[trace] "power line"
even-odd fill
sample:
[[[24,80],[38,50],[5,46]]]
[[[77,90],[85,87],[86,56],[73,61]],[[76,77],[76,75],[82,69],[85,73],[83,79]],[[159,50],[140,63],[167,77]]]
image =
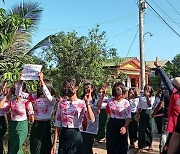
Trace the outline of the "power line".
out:
[[[166,0],[171,7],[173,8],[176,13],[180,15],[180,14],[171,3],[167,0]]]
[[[180,27],[180,24],[173,20],[161,7],[156,3],[155,2],[154,0],[151,0],[161,11],[169,17],[172,21],[173,22]]]
[[[134,43],[134,42],[139,30],[139,28],[138,28],[132,42],[128,51],[126,55],[126,58],[128,56],[131,49]]]
[[[87,25],[83,25],[74,27],[70,27],[64,28],[59,27],[51,29],[44,29],[44,31],[58,31],[59,29],[63,30],[67,30],[71,29],[75,30],[76,29],[82,29],[98,25],[101,25],[99,26],[103,25],[116,22],[119,21],[124,20],[137,15],[136,11],[135,13],[132,13],[128,15],[121,17],[120,17],[113,19],[108,20],[95,23],[94,23]]]
[[[158,17],[159,18],[171,29],[174,33],[180,37],[180,34],[166,22],[156,10],[146,1],[146,2],[148,5]]]
[[[180,22],[180,19],[171,18],[165,17],[161,17],[171,22],[174,22],[170,19],[176,20]],[[154,17],[158,17],[157,16],[147,13],[146,14],[146,15]],[[180,24],[180,23],[176,22],[179,24]]]
[[[139,26],[139,24],[125,31],[113,36],[114,37],[112,38],[117,37],[132,30],[133,29]]]

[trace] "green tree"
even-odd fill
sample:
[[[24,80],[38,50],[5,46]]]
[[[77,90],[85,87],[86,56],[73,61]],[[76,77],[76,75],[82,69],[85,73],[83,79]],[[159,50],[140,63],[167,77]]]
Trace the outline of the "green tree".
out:
[[[180,66],[180,54],[177,54],[173,59],[171,62],[172,63],[169,63],[164,67],[165,71],[168,75],[170,78],[174,78],[175,77],[180,76],[180,68],[179,70]]]
[[[64,80],[64,78],[72,76],[76,78],[80,82],[91,81],[93,84],[98,85],[103,83],[107,81],[108,75],[108,71],[103,69],[102,69],[105,62],[109,58],[113,59],[117,56],[116,49],[113,48],[107,49],[106,45],[107,41],[105,32],[100,32],[99,26],[98,26],[90,30],[87,36],[78,36],[76,31],[66,33],[62,32],[55,35],[52,35],[35,46],[34,49],[41,46],[40,43],[44,44],[50,37],[50,45],[43,48],[44,58],[48,63],[54,64],[57,68],[52,68],[50,74],[51,77],[57,79],[53,82],[57,82],[53,85],[59,85],[58,90],[60,90],[61,86],[60,82]],[[33,54],[32,50],[30,53]]]
[[[35,31],[37,27],[37,25],[40,20],[40,18],[42,10],[39,5],[38,3],[32,2],[23,2],[18,5],[16,5],[9,11],[7,11],[1,8],[0,11],[0,30],[1,28],[0,37],[0,74],[1,78],[7,79],[11,81],[15,81],[17,80],[19,75],[19,71],[21,70],[24,63],[27,63],[40,62],[35,59],[31,55],[31,57],[26,54],[29,49],[31,41],[31,36]]]

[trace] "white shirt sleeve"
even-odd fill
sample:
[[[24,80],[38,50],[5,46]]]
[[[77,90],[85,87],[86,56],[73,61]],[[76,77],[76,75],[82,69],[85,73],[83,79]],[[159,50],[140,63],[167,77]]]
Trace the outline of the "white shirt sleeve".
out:
[[[155,104],[155,96],[151,96],[150,100],[152,108]]]
[[[44,83],[42,90],[43,88],[43,93],[47,99],[51,102],[52,102],[53,98],[50,92],[45,84]]]

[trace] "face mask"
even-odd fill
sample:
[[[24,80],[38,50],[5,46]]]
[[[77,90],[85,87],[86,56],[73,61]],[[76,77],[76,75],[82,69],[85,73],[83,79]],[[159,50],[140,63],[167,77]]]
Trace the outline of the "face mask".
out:
[[[21,96],[22,92],[22,84],[19,84],[15,85],[15,96]]]
[[[63,89],[63,95],[65,96],[72,97],[74,94],[73,90],[71,89]]]
[[[116,97],[122,95],[122,91],[119,89],[113,89],[112,91],[112,95]]]

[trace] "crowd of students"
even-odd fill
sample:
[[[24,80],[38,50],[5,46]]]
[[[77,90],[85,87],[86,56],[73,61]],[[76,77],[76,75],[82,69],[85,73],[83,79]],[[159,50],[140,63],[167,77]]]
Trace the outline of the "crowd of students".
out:
[[[107,154],[127,154],[129,148],[135,148],[135,142],[138,141],[138,151],[143,153],[145,149],[149,151],[153,150],[152,144],[155,128],[154,117],[161,117],[161,127],[158,126],[159,133],[161,133],[160,148],[160,153],[179,154],[179,151],[176,151],[171,147],[179,135],[179,125],[178,116],[180,112],[180,77],[176,77],[171,82],[156,60],[155,65],[163,81],[166,88],[164,88],[155,95],[153,89],[149,84],[145,85],[144,90],[138,95],[136,88],[130,88],[127,92],[123,83],[119,82],[115,83],[112,88],[112,95],[106,98],[107,86],[105,85],[99,89],[99,94],[96,93],[96,88],[90,83],[84,83],[83,88],[83,93],[79,99],[77,95],[78,89],[78,82],[73,78],[67,78],[63,83],[62,97],[57,100],[55,96],[55,91],[51,82],[45,79],[42,72],[39,73],[39,81],[37,85],[37,92],[29,93],[25,83],[21,80],[15,83],[13,87],[8,87],[7,82],[0,82],[0,154],[3,154],[3,137],[7,130],[6,120],[5,116],[7,116],[8,121],[8,154],[22,154],[22,147],[28,135],[28,121],[32,124],[30,132],[30,152],[33,154],[55,154],[58,146],[58,154],[93,154],[93,147],[94,141],[100,141],[100,139],[106,138],[106,144]],[[53,111],[56,115],[55,120],[55,127],[53,135],[51,135],[51,122]],[[176,145],[176,149],[180,148],[179,141]],[[130,141],[130,146],[128,143],[128,136]],[[52,136],[54,137],[53,142],[52,141]]]

